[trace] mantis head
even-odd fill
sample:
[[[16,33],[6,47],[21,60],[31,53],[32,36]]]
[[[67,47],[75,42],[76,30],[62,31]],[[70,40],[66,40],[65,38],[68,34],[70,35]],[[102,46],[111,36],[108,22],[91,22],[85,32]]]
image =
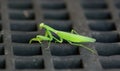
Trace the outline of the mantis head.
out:
[[[42,23],[39,25],[40,29],[42,29],[44,25],[44,23]]]

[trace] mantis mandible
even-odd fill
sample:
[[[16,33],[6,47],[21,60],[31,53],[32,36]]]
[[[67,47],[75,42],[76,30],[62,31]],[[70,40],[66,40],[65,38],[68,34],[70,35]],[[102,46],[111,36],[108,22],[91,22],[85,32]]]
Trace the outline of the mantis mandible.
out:
[[[38,41],[40,44],[42,40],[46,40],[50,42],[54,39],[56,43],[57,42],[62,43],[63,41],[64,40],[65,40],[72,45],[79,46],[84,48],[94,53],[95,53],[93,49],[92,51],[92,49],[81,44],[80,43],[89,42],[93,42],[97,41],[93,38],[88,37],[77,34],[77,32],[73,30],[70,32],[72,33],[57,30],[49,26],[44,24],[45,23],[40,23],[42,24],[39,24],[40,29],[44,28],[46,30],[45,35],[46,36],[39,35],[35,36],[37,37],[32,39],[31,38],[30,43],[33,41]],[[52,32],[56,34],[60,39],[58,39],[52,35]]]

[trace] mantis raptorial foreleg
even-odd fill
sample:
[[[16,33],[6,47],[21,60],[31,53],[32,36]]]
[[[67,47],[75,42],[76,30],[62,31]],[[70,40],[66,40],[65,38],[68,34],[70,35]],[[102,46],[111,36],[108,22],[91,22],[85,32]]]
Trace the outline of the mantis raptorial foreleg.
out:
[[[56,38],[53,36],[53,37],[56,41],[54,42],[57,42],[62,43],[63,41],[63,39],[61,37],[60,40]]]
[[[56,42],[62,43],[63,41],[60,37],[60,40],[56,38],[52,35],[50,31],[46,30],[45,35],[46,37],[50,38],[50,41],[48,43],[48,47],[47,47],[48,49],[50,45],[52,40],[55,39],[55,43]]]
[[[74,43],[67,41],[72,45],[79,46],[84,48],[94,53],[96,52],[94,50],[87,47],[81,44]]]
[[[41,40],[38,38],[33,38],[28,42],[31,43],[33,42],[31,41],[39,41],[37,42],[41,43]]]
[[[53,39],[53,37],[50,31],[46,30],[46,32],[45,36],[50,38],[51,42]]]
[[[50,37],[51,41],[53,39],[55,39],[55,43],[56,42],[62,43],[63,41],[63,39],[62,38],[58,39],[52,35],[50,31],[46,31],[46,34]]]
[[[46,38],[48,36],[48,32],[46,30],[45,34]]]

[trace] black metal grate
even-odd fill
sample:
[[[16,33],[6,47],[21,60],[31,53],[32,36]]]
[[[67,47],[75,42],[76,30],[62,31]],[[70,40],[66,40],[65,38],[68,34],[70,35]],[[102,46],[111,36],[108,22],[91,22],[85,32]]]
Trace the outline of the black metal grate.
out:
[[[120,1],[118,0],[0,0],[0,71],[120,71],[120,38],[119,33],[120,27],[119,23],[120,23],[119,19],[120,15],[119,11],[120,7]],[[83,48],[79,47],[73,46],[67,43],[66,42],[61,44],[52,42],[50,46],[50,48],[46,49],[48,47],[48,43],[45,42],[41,45],[37,43],[30,44],[28,43],[31,38],[35,37],[35,35],[39,34],[43,34],[44,30],[40,31],[38,25],[42,22],[43,22],[52,27],[56,29],[69,32],[73,29],[75,29],[79,34],[93,37],[98,41],[95,43],[86,44],[86,46],[93,48],[97,53],[96,55],[90,52]]]
[[[117,15],[119,16],[118,10],[115,5],[117,5],[119,2],[116,0],[112,1],[114,0],[94,0],[90,2],[89,2],[86,0],[83,4],[83,10],[84,8],[85,12],[87,12],[85,16],[88,21],[89,26],[92,32],[94,33],[92,35],[95,39],[96,37],[97,43],[94,45],[98,53],[100,62],[102,66],[103,70],[108,71],[119,71],[120,65],[119,48],[120,50],[119,41],[119,20],[118,22],[119,18],[118,19]]]

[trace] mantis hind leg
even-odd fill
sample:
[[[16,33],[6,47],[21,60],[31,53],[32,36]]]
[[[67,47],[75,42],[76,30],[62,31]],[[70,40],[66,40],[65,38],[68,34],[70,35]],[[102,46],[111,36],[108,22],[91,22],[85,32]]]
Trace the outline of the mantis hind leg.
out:
[[[79,46],[84,48],[92,52],[93,53],[94,53],[96,52],[92,49],[81,44],[71,43],[73,42],[67,41],[72,45]]]
[[[78,34],[79,35],[76,31],[72,29],[71,32],[73,34]]]

